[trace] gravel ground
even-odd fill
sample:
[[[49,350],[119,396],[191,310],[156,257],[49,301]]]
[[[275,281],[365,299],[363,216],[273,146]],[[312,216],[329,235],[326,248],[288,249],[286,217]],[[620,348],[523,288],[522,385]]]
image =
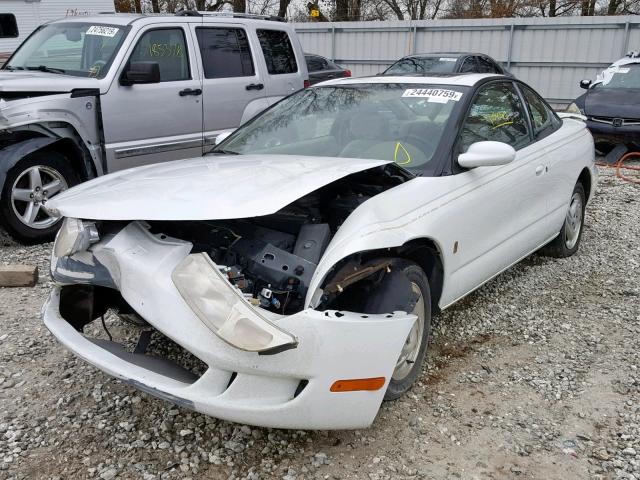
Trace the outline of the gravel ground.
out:
[[[202,478],[366,479],[409,478],[431,479],[522,478],[561,479],[575,478],[640,479],[640,351],[637,338],[640,333],[640,187],[622,182],[604,171],[598,193],[588,209],[586,228],[578,255],[561,261],[533,255],[435,319],[433,342],[422,376],[409,394],[397,402],[385,403],[370,430],[332,432],[290,431],[256,428],[224,422],[172,406],[122,384],[71,356],[43,327],[38,314],[50,287],[48,276],[48,246],[19,247],[0,232],[0,262],[39,264],[42,278],[35,288],[0,289],[0,479],[137,478],[149,479]],[[119,336],[128,330],[109,319],[110,326]]]

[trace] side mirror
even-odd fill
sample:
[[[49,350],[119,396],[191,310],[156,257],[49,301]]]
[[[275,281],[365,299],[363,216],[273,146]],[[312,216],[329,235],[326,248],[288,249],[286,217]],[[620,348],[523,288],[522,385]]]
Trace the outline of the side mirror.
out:
[[[472,168],[486,166],[498,166],[507,164],[511,162],[515,159],[516,152],[514,148],[506,143],[493,141],[480,141],[472,144],[466,153],[458,155],[458,164],[462,167],[467,169]]]
[[[160,83],[160,73],[158,62],[141,61],[139,62],[131,62],[127,65],[120,78],[120,84],[124,86],[130,86],[136,84],[141,84]]]
[[[583,89],[589,89],[592,83],[592,81],[587,79],[584,79],[580,81],[579,86]]]
[[[215,144],[216,146],[220,144],[221,143],[232,134],[234,130],[229,130],[223,132],[219,134],[215,137]]]

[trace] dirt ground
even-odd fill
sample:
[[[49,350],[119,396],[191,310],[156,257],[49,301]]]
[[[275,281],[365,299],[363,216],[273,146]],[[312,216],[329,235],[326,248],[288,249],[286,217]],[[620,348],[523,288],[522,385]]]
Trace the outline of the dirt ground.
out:
[[[38,263],[42,277],[36,288],[0,289],[0,479],[49,478],[124,478],[263,479],[349,478],[368,479],[411,478],[440,479],[527,479],[640,478],[640,250],[640,186],[624,183],[604,171],[598,193],[589,205],[581,248],[577,255],[563,261],[532,255],[435,319],[432,342],[422,375],[410,393],[398,401],[384,403],[372,428],[356,431],[306,432],[248,427],[225,422],[184,410],[139,392],[81,362],[59,345],[42,325],[39,312],[49,290],[48,253],[51,246],[22,247],[0,236],[0,263]]]

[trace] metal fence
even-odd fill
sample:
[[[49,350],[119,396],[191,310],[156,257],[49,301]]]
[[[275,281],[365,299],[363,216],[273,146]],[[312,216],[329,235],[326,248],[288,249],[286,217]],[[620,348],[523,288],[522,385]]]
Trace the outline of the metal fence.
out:
[[[533,86],[553,105],[567,104],[581,93],[577,83],[584,78],[594,79],[597,73],[630,50],[640,50],[640,18],[636,16],[615,16],[611,17],[572,17],[458,20],[312,23],[296,23],[295,28],[306,52],[323,55],[352,70],[354,76],[374,75],[401,57],[412,53],[446,51],[469,51],[486,53],[502,63],[517,77]]]

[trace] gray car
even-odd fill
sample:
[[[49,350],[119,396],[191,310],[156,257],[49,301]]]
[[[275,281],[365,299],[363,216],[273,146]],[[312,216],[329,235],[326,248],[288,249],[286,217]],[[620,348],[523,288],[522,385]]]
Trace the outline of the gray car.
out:
[[[199,156],[210,149],[220,133],[233,129],[285,96],[308,85],[308,76],[303,52],[292,26],[263,16],[185,13],[174,16],[117,15],[113,14],[65,19],[40,26],[17,50],[0,71],[0,217],[7,230],[17,239],[29,243],[51,239],[57,230],[59,221],[43,207],[52,196],[82,181],[111,172],[139,165]]]

